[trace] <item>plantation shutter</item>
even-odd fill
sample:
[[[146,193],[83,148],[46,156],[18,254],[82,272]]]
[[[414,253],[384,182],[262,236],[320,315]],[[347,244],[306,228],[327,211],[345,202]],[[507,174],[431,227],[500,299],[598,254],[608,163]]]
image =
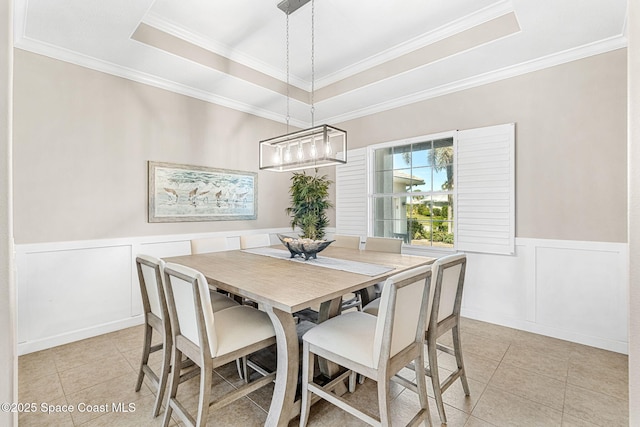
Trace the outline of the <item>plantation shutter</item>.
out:
[[[336,234],[354,235],[363,236],[367,236],[368,212],[368,189],[367,182],[366,149],[361,148],[348,151],[348,163],[336,166]]]
[[[455,185],[457,195],[456,216],[456,249],[462,251],[482,252],[500,254],[513,254],[515,250],[515,123],[457,132],[455,159],[457,163]]]

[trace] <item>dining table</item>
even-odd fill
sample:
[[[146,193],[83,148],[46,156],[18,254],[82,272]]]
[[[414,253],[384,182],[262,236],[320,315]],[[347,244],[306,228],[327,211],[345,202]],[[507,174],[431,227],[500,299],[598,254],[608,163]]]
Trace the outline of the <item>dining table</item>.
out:
[[[282,246],[268,247],[169,257],[164,261],[185,265],[200,271],[206,278],[210,286],[256,302],[270,316],[276,334],[277,371],[273,395],[265,426],[286,426],[299,410],[299,400],[296,405],[296,392],[299,370],[299,347],[295,313],[311,307],[320,307],[318,321],[321,322],[340,313],[342,296],[384,281],[390,276],[415,267],[431,264],[434,258],[411,255],[360,250],[329,246],[314,258],[306,259],[299,257],[291,258],[291,254]],[[331,374],[331,367],[321,363],[323,373]]]

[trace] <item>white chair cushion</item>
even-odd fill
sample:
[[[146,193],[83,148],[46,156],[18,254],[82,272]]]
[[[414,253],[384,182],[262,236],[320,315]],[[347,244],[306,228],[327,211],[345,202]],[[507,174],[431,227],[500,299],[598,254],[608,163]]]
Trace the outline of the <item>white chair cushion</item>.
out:
[[[212,290],[210,292],[212,308],[214,313],[230,307],[238,306],[239,303],[232,299],[216,291]]]
[[[211,352],[213,357],[218,357],[252,344],[261,340],[270,338],[275,336],[275,331],[272,323],[267,314],[251,307],[241,305],[237,305],[218,312],[214,313],[216,333],[216,339],[208,339],[211,344],[217,341],[217,348],[210,344]]]
[[[370,314],[377,317],[379,312],[380,298],[377,298],[365,306],[362,311],[366,313]]]
[[[348,312],[330,319],[316,326],[303,335],[303,340],[309,343],[325,349],[331,352],[354,361],[363,365],[374,368],[373,349],[377,318],[369,314],[358,312]]]

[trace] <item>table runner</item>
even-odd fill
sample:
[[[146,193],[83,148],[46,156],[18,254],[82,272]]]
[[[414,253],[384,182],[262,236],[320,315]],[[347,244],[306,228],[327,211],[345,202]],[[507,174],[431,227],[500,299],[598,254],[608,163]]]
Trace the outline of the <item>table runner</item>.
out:
[[[327,257],[318,255],[317,259],[304,260],[304,258],[298,257],[292,258],[289,251],[266,247],[259,247],[261,248],[246,249],[242,251],[244,252],[297,262],[305,263],[311,265],[339,270],[359,274],[370,276],[376,276],[394,270],[394,267],[349,260],[340,259]]]

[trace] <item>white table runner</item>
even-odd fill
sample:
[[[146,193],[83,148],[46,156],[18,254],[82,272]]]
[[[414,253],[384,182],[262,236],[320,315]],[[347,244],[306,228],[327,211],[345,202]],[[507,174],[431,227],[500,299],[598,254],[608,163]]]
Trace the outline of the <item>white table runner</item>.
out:
[[[289,251],[266,247],[260,247],[262,248],[245,249],[244,252],[272,257],[295,262],[305,263],[311,265],[339,270],[359,274],[370,276],[376,276],[394,270],[394,267],[348,260],[334,258],[318,255],[317,259],[310,258],[309,260],[299,257],[292,258]]]

